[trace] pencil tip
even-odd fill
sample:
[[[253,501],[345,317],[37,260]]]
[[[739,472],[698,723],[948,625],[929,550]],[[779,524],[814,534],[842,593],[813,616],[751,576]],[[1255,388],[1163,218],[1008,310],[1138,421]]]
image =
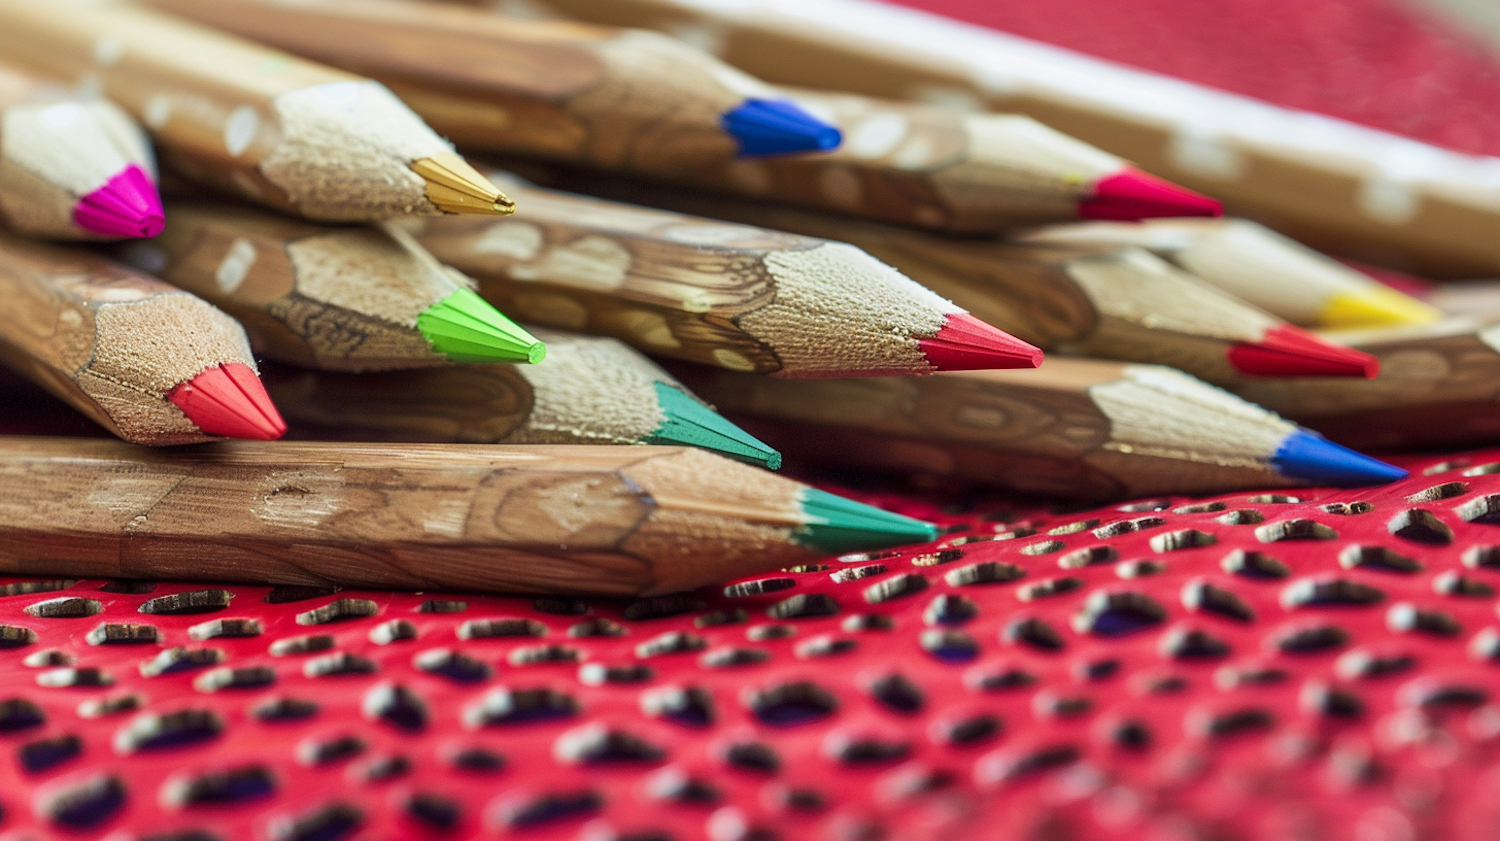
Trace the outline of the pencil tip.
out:
[[[1289,325],[1279,325],[1267,330],[1261,342],[1234,344],[1227,352],[1228,361],[1239,373],[1250,376],[1305,377],[1354,377],[1373,378],[1379,374],[1379,360],[1372,355],[1323,340],[1310,333]]]
[[[777,470],[783,461],[780,453],[747,433],[711,409],[697,401],[679,388],[662,382],[655,382],[655,387],[659,405],[665,418],[661,424],[644,443],[696,446],[766,469]]]
[[[1376,286],[1361,291],[1336,293],[1325,304],[1319,321],[1322,325],[1331,328],[1352,328],[1431,323],[1442,319],[1441,311],[1421,301],[1390,288]]]
[[[1216,200],[1133,168],[1127,168],[1122,172],[1106,177],[1095,183],[1093,196],[1078,203],[1078,218],[1092,220],[1131,221],[1164,217],[1216,217],[1222,215],[1222,204]]]
[[[460,214],[505,215],[514,212],[515,205],[513,201],[457,154],[442,153],[411,162],[410,168],[426,182],[425,194],[429,201],[445,213]]]
[[[158,191],[151,179],[139,165],[130,164],[110,178],[106,183],[80,199],[74,211],[74,221],[79,227],[101,236],[117,239],[155,237],[164,228],[164,215]]]
[[[968,313],[949,314],[945,323],[932,338],[919,340],[920,346],[929,363],[938,370],[977,370],[1011,368],[1034,368],[1041,364],[1044,353],[1036,347],[981,321]]]
[[[434,348],[455,362],[491,363],[504,362],[539,363],[546,357],[545,345],[469,289],[460,288],[445,298],[431,305],[417,317],[417,327]]]
[[[930,523],[886,511],[809,487],[804,489],[801,504],[808,522],[794,534],[797,541],[812,548],[832,554],[875,549],[934,540],[938,534],[936,526]]]
[[[287,427],[254,371],[242,363],[227,363],[209,369],[178,385],[166,396],[203,432],[210,435],[257,440],[275,440],[285,434]]]
[[[1278,448],[1271,460],[1274,467],[1285,476],[1325,485],[1367,485],[1388,483],[1406,478],[1408,474],[1406,470],[1364,455],[1329,441],[1310,431],[1298,430],[1286,438]]]
[[[720,122],[724,129],[738,141],[740,156],[766,156],[830,150],[837,148],[843,140],[839,129],[813,116],[789,100],[751,98],[721,115]]]

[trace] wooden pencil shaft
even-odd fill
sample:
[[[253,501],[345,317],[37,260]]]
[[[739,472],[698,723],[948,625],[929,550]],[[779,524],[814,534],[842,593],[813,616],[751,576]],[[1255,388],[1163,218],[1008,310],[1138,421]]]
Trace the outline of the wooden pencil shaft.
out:
[[[10,574],[242,581],[384,588],[621,595],[674,592],[807,560],[817,556],[788,537],[805,520],[796,502],[801,485],[694,450],[679,448],[440,446],[282,443],[272,447],[237,442],[171,452],[143,450],[107,440],[0,437],[0,568]],[[86,500],[107,487],[115,504],[100,507]]]

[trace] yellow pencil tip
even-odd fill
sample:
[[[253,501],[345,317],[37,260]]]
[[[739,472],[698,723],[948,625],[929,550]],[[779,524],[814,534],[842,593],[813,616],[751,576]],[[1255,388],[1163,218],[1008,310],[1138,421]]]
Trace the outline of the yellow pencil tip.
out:
[[[1320,326],[1332,329],[1432,323],[1444,317],[1441,311],[1421,301],[1387,287],[1374,287],[1356,292],[1337,293],[1326,302],[1320,320]]]
[[[457,154],[441,153],[411,162],[410,168],[426,182],[425,196],[443,212],[457,214],[505,215],[514,212],[515,206],[513,201]]]

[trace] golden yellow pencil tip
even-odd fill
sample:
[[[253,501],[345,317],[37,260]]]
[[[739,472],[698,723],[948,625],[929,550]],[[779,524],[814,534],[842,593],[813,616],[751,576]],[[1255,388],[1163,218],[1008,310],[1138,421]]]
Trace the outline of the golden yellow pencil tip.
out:
[[[1367,290],[1339,293],[1331,297],[1325,304],[1320,320],[1320,325],[1329,328],[1351,328],[1432,323],[1444,317],[1441,311],[1421,301],[1389,288],[1375,287]]]
[[[443,212],[457,214],[507,215],[514,212],[515,206],[513,201],[457,154],[442,153],[414,161],[409,165],[426,183],[425,196]]]

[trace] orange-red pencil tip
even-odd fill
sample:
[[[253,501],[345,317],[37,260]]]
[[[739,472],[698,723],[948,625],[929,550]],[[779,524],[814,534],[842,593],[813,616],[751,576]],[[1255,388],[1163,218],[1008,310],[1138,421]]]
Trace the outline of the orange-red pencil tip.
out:
[[[1164,217],[1216,217],[1222,215],[1222,206],[1219,201],[1132,168],[1127,168],[1122,172],[1103,178],[1095,184],[1094,195],[1078,203],[1078,218],[1092,220],[1131,221]]]
[[[1288,325],[1281,325],[1268,330],[1260,342],[1235,344],[1227,351],[1228,360],[1237,371],[1248,376],[1313,377],[1354,377],[1373,378],[1379,374],[1379,360],[1372,355],[1325,341],[1301,329]]]
[[[206,370],[193,378],[176,386],[167,396],[203,432],[210,435],[257,440],[275,440],[285,434],[287,427],[254,371],[242,363],[227,363]]]
[[[1015,368],[1034,368],[1041,364],[1044,353],[1036,347],[981,321],[968,313],[951,314],[933,338],[920,340],[919,344],[929,363],[939,370],[973,370]]]

